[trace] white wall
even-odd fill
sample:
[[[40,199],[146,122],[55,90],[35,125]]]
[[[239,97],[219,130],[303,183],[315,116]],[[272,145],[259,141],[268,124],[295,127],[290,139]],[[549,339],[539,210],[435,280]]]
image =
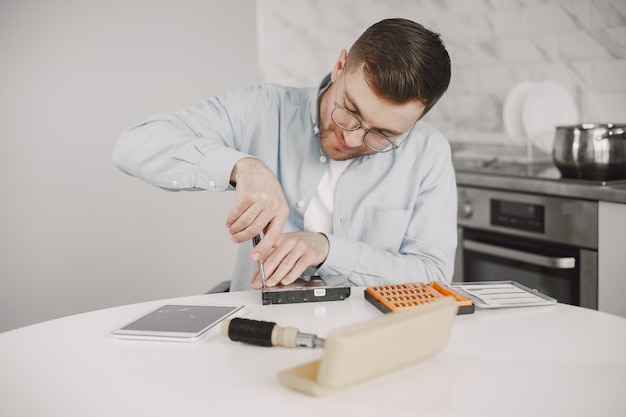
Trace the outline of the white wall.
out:
[[[96,309],[140,301],[202,293],[220,281],[230,279],[235,249],[225,230],[224,219],[234,200],[234,194],[170,193],[152,187],[126,175],[112,166],[110,153],[121,130],[156,112],[177,110],[227,89],[258,81],[254,0],[219,1],[215,0],[109,0],[105,1],[65,0],[1,0],[0,11],[0,332],[45,320]]]

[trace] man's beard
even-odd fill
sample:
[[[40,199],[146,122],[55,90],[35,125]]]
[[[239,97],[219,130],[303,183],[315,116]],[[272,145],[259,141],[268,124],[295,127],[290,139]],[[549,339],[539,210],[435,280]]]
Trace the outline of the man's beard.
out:
[[[338,133],[331,129],[320,129],[320,145],[323,152],[329,157],[334,160],[341,161],[352,159],[368,154],[373,153],[363,143],[359,147],[346,149],[336,142],[342,140],[337,138]]]

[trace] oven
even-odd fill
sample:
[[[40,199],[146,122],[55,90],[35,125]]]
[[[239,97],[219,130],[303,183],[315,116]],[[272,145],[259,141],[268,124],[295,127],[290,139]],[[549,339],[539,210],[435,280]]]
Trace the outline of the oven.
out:
[[[563,303],[596,309],[598,305],[598,280],[597,263],[598,209],[597,202],[510,191],[504,191],[464,186],[458,186],[458,226],[459,242],[456,256],[454,281],[514,281],[552,297]]]

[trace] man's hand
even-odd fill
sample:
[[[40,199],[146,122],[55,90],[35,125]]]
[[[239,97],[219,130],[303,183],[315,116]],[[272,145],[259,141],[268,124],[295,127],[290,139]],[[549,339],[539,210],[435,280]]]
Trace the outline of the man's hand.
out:
[[[237,202],[225,221],[233,241],[239,243],[249,240],[264,231],[263,240],[252,250],[251,257],[254,261],[271,252],[273,246],[281,234],[289,213],[289,209],[281,186],[273,172],[262,162],[254,158],[245,158],[238,161],[231,174],[231,182],[236,185]]]
[[[279,284],[287,285],[295,281],[308,266],[316,266],[324,262],[328,255],[330,247],[328,240],[325,235],[320,233],[308,232],[293,232],[281,235],[274,246],[273,250],[267,258],[261,260],[264,264],[264,271],[266,275],[266,286],[270,287]],[[261,289],[261,280],[257,270],[254,275],[251,286],[256,289]]]

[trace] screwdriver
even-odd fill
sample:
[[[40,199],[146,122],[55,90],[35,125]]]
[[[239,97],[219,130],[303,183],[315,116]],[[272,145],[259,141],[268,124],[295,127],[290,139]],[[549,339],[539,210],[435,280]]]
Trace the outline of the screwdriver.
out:
[[[301,347],[315,348],[324,346],[324,339],[320,338],[313,334],[301,333],[296,327],[282,327],[273,322],[261,321],[242,318],[227,319],[223,321],[221,327],[221,333],[232,340],[255,345],[268,347],[275,346],[280,346],[292,348]]]
[[[262,284],[262,290],[266,290],[265,279],[266,279],[263,264],[260,259],[257,262],[259,274],[261,278]],[[254,237],[253,238],[253,247],[255,247],[259,243],[261,239],[261,235],[260,234]]]

